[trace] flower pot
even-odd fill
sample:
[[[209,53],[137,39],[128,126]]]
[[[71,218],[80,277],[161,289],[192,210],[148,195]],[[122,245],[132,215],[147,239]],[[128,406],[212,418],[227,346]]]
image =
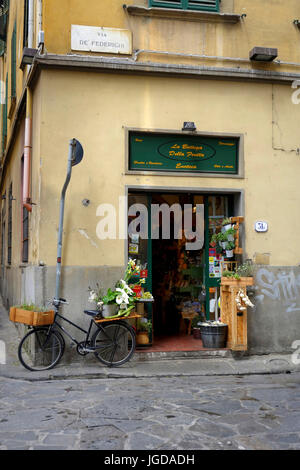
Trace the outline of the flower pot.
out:
[[[145,331],[139,331],[136,336],[136,340],[137,344],[142,345],[148,344],[149,342],[149,337],[147,332]]]
[[[220,247],[224,250],[225,250],[226,244],[226,242],[219,242]]]
[[[193,328],[193,335],[194,339],[201,339],[201,328]]]
[[[201,326],[201,335],[204,348],[225,348],[226,346],[227,337],[228,329],[228,325],[219,325],[217,326]]]
[[[144,303],[142,302],[137,302],[136,304],[136,308],[137,314],[144,315]]]
[[[230,224],[226,224],[228,225],[224,225],[221,230],[222,233],[223,231],[223,233],[232,228],[232,225]]]
[[[118,309],[118,305],[116,304],[107,304],[103,305],[103,308],[101,313],[104,318],[112,316],[116,314]]]
[[[226,257],[228,258],[232,258],[233,256],[233,250],[226,250]]]
[[[231,242],[229,241],[233,242],[234,240],[234,235],[230,234],[227,236],[228,241]]]

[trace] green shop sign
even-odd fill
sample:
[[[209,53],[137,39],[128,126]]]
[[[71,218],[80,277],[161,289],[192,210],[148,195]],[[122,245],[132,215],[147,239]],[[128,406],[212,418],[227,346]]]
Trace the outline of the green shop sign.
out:
[[[239,142],[238,138],[195,136],[186,135],[130,132],[129,137],[129,170],[156,171],[190,172],[238,174],[238,150]]]

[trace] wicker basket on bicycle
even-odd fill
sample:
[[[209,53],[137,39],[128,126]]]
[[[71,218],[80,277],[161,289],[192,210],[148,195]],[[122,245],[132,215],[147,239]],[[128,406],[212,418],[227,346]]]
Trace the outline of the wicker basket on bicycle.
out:
[[[15,306],[10,308],[10,313],[9,318],[11,322],[17,323],[21,323],[30,326],[41,326],[53,324],[55,312],[51,310],[43,312],[39,311],[34,311],[26,310]]]

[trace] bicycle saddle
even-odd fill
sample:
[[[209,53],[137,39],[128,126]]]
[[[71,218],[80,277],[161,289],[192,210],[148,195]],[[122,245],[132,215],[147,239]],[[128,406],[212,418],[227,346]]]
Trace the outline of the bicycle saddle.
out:
[[[100,314],[101,313],[97,310],[84,310],[84,313],[91,316],[96,316]]]

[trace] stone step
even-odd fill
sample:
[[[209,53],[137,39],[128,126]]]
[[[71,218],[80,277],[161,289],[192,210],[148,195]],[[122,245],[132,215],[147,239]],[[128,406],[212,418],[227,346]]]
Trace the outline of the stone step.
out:
[[[131,360],[132,362],[147,361],[181,359],[206,359],[219,357],[220,358],[224,357],[225,358],[232,357],[232,352],[228,349],[202,349],[204,350],[192,351],[148,351],[136,350],[136,351]]]

